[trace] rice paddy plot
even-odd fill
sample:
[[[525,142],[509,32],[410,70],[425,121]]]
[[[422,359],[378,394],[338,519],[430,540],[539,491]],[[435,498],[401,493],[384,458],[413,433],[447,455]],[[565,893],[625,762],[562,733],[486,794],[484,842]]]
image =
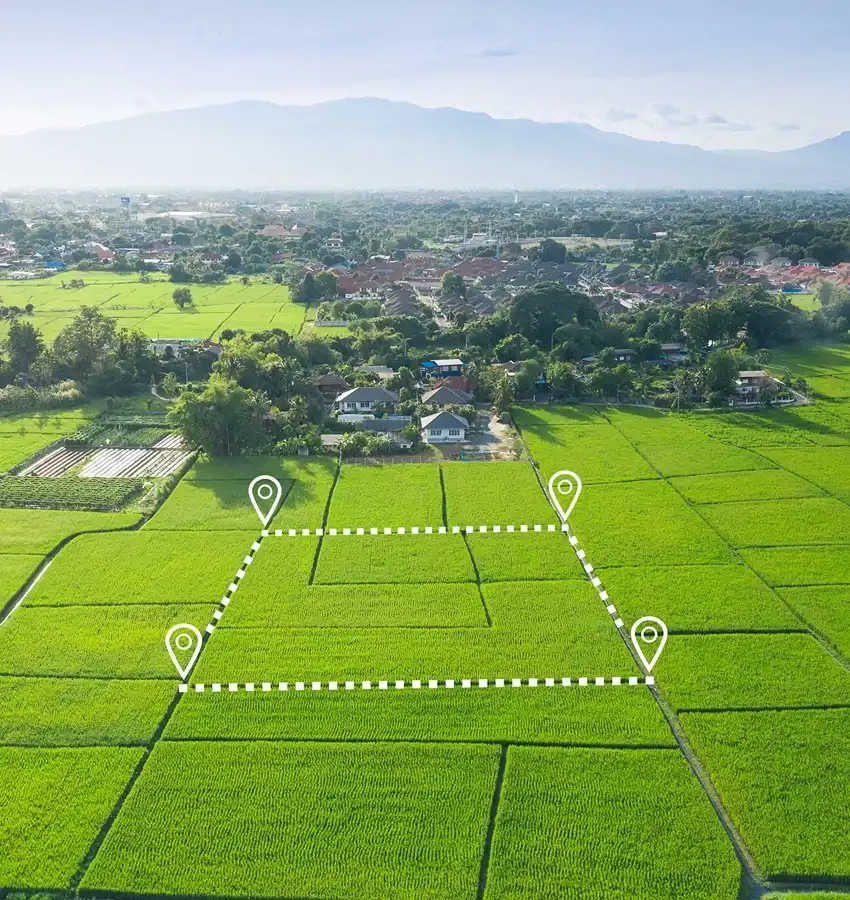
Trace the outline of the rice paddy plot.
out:
[[[532,896],[541,900],[632,900],[639,897],[667,900],[734,900],[738,895],[740,872],[738,861],[721,825],[684,758],[678,752],[510,747],[491,853],[485,900],[518,900]]]
[[[769,500],[754,502],[722,503],[700,507],[702,515],[735,547],[765,547],[786,545],[850,544],[850,507],[835,499],[829,497],[791,500]]]
[[[72,676],[102,678],[167,679],[173,683],[178,678],[175,669],[164,649],[163,636],[172,625],[185,622],[194,624],[201,632],[211,620],[214,603],[203,605],[144,606],[76,607],[21,607],[0,627],[0,675]]]
[[[782,467],[804,478],[843,500],[850,501],[850,447],[820,447],[809,449],[796,449],[766,450],[765,455]]]
[[[773,359],[771,368],[775,371],[781,368],[788,368],[795,376],[807,378],[813,375],[834,373],[838,374],[850,372],[850,353],[846,345],[821,345],[784,349],[773,350]]]
[[[850,661],[850,585],[778,589],[778,593],[804,620],[824,635],[828,640],[846,659]]]
[[[138,748],[43,749],[0,747],[0,845],[5,849],[0,858],[0,885],[10,888],[66,889],[141,758],[144,751]]]
[[[294,627],[311,628],[381,628],[402,626],[423,628],[486,627],[486,617],[476,584],[424,584],[314,585],[298,584],[289,565],[277,569],[273,578],[257,579],[260,563],[269,560],[265,548],[255,559],[250,576],[242,582],[238,603],[234,602],[221,622],[221,627],[260,628]],[[312,552],[306,560],[308,577],[313,557]]]
[[[738,565],[658,566],[612,568],[600,573],[613,603],[628,627],[647,613],[663,619],[672,634],[693,631],[703,632],[742,631],[801,630],[805,627],[763,582],[745,566]]]
[[[802,419],[792,418],[790,410],[754,410],[740,411],[713,412],[701,411],[687,415],[685,419],[688,425],[712,438],[728,444],[747,449],[780,446],[811,446],[813,442],[808,431],[804,429]]]
[[[446,496],[446,516],[450,525],[493,525],[554,523],[559,521],[531,466],[522,462],[474,462],[442,465],[442,474]]]
[[[616,409],[608,414],[614,426],[631,441],[652,466],[665,476],[709,474],[721,472],[770,468],[771,464],[759,456],[747,450],[730,446],[708,437],[688,425],[686,420],[678,418],[671,414],[648,410]]]
[[[159,743],[81,884],[84,891],[255,897],[333,897],[342,900],[465,900],[475,893],[499,759],[498,747],[360,744],[166,743]]]
[[[661,689],[678,710],[761,709],[775,707],[850,705],[850,672],[829,656],[813,637],[807,634],[722,634],[718,635],[672,635],[654,672]]]
[[[540,468],[546,482],[553,473],[565,468],[575,471],[586,484],[641,480],[658,478],[657,474],[623,436],[613,427],[602,420],[604,424],[580,425],[563,428],[523,428],[523,437],[530,454]]]
[[[22,588],[28,579],[36,570],[44,557],[37,554],[4,554],[0,560],[0,609]]]
[[[807,382],[810,391],[825,398],[834,399],[845,399],[850,398],[850,378],[833,375],[827,375],[825,376],[818,376],[809,378]]]
[[[606,424],[606,420],[596,408],[590,406],[576,405],[554,405],[550,406],[537,406],[515,407],[511,408],[511,414],[516,425],[523,429],[528,427],[543,428],[550,428],[589,424]]]
[[[368,535],[333,536],[323,538],[314,580],[317,584],[383,584],[398,583],[419,584],[440,581],[444,583],[475,581],[475,573],[462,535],[411,535],[372,536]]]
[[[669,485],[661,481],[649,481],[640,483],[586,486],[581,498],[570,518],[570,525],[580,540],[593,564],[599,567],[615,565],[658,565],[733,562],[734,556],[727,546],[678,495]],[[746,504],[729,504],[738,508]]]
[[[680,719],[689,740],[706,767],[724,805],[765,877],[778,881],[847,881],[850,876],[850,771],[850,709],[767,712],[741,712],[718,714],[683,714]]]
[[[259,640],[255,629],[224,627],[211,639],[192,676],[197,682],[302,682],[340,680],[398,680],[528,678],[599,676],[605,677],[639,675],[633,660],[612,625],[589,583],[579,581],[560,583],[555,590],[548,584],[518,584],[494,586],[485,593],[494,627],[454,628],[389,627],[368,629],[341,626],[330,630],[319,628],[282,628],[275,631],[273,640]]]
[[[596,686],[496,688],[414,689],[408,684],[404,689],[357,691],[254,692],[189,694],[180,702],[165,731],[165,739],[212,738],[395,741],[505,741],[621,747],[675,747],[675,739],[646,686]]]
[[[174,695],[174,684],[162,681],[128,681],[67,678],[44,678],[0,677],[0,745],[79,746],[143,744],[151,740]]]
[[[334,490],[327,523],[329,527],[370,528],[425,526],[439,527],[443,522],[443,506],[439,467],[435,465],[368,466],[343,465]]]
[[[216,312],[182,311],[160,311],[145,319],[140,326],[144,333],[150,338],[171,339],[211,339],[214,334],[230,316],[229,312],[223,309]]]
[[[557,580],[584,579],[585,573],[566,537],[560,530],[553,533],[548,532],[534,533],[471,534],[466,537],[482,582]]]
[[[699,504],[754,500],[793,499],[817,496],[823,496],[823,491],[814,485],[780,468],[754,471],[678,477],[670,479],[670,483],[690,501]]]
[[[850,555],[846,547],[839,546],[827,547],[791,547],[746,549],[741,550],[741,555],[745,562],[769,584],[774,587],[785,586],[828,585],[833,584],[850,585]]]
[[[29,457],[60,438],[60,435],[49,435],[41,433],[33,433],[17,434],[16,433],[0,433],[0,473],[13,468],[26,461]]]
[[[137,514],[5,508],[0,508],[0,553],[47,554],[61,541],[69,536],[86,532],[111,531],[130,528],[139,522],[141,517]]]
[[[158,532],[146,528],[140,531],[82,535],[63,548],[27,597],[25,606],[151,605],[172,606],[179,603],[212,603],[222,596],[256,537],[256,532]]]

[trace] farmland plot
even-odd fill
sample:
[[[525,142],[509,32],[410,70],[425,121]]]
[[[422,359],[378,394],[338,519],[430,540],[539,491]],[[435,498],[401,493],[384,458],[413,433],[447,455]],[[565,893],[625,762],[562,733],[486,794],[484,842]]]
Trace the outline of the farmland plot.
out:
[[[793,500],[768,500],[756,502],[723,503],[703,506],[700,512],[734,547],[762,547],[786,545],[825,544],[850,544],[850,508],[834,498],[812,498]]]
[[[41,562],[43,557],[36,554],[4,554],[0,559],[0,608],[20,590],[28,579],[35,571]]]
[[[511,411],[514,422],[523,430],[528,427],[543,428],[565,427],[574,425],[591,424],[606,424],[606,420],[600,411],[593,407],[575,405],[555,406],[513,407]]]
[[[143,744],[150,741],[174,694],[173,684],[160,681],[129,681],[64,678],[0,677],[0,745],[78,746]]]
[[[711,806],[681,754],[670,751],[636,751],[510,747],[494,838],[485,900],[518,900],[532,896],[541,900],[632,900],[639,897],[663,900],[734,900],[738,895],[739,869],[736,857]]]
[[[778,590],[779,595],[798,613],[803,620],[822,633],[846,658],[850,660],[850,585],[828,587],[824,586],[800,588],[787,588]]]
[[[174,623],[189,622],[202,630],[211,619],[213,604],[199,605],[90,607],[21,607],[0,627],[0,675],[79,676],[101,678],[150,678],[175,679],[174,667],[163,650],[163,636]]]
[[[741,555],[747,564],[773,587],[782,586],[798,586],[828,584],[850,584],[850,554],[845,547],[789,547],[746,549],[741,550]]]
[[[651,566],[606,569],[602,574],[607,589],[615,600],[620,615],[629,627],[636,620],[649,612],[667,622],[671,633],[695,632],[801,630],[805,627],[761,580],[745,566],[737,565]]]
[[[26,461],[30,456],[59,438],[59,435],[50,435],[38,432],[28,432],[24,434],[6,433],[0,433],[0,472],[6,471]]]
[[[255,536],[255,532],[218,533],[211,535],[195,532],[157,532],[146,529],[134,532],[82,535],[63,548],[26,599],[25,606],[148,605],[173,605],[179,603],[211,603],[218,600],[240,566]],[[109,560],[121,560],[121,565],[103,564]]]
[[[850,761],[850,709],[767,712],[741,712],[718,714],[682,714],[681,721],[690,741],[705,764],[725,806],[763,872],[774,880],[850,879]]]
[[[488,534],[473,534],[466,537],[482,582],[583,579],[584,573],[565,535],[559,531],[553,533],[545,531],[540,533]]]
[[[142,756],[142,749],[132,748],[41,749],[0,747],[0,845],[5,850],[0,857],[0,884],[8,887],[62,889],[67,887]]]
[[[143,484],[140,479],[111,478],[57,478],[15,477],[0,477],[0,506],[12,506],[41,505],[56,508],[102,510],[118,510],[125,506],[133,496],[141,491]]]
[[[843,500],[850,501],[850,447],[822,447],[817,449],[793,450],[765,450],[765,455],[784,468],[804,478]]]
[[[446,747],[423,745],[343,745],[338,744],[160,743],[139,779],[83,882],[84,891],[248,897],[334,897],[343,900],[465,900],[475,893],[499,759],[498,747]]]
[[[517,462],[494,463],[483,462],[477,463],[447,464],[441,467],[446,496],[446,511],[448,524],[457,525],[530,524],[559,522],[558,518],[542,490],[533,469],[527,463]]]
[[[372,528],[426,526],[437,527],[443,523],[440,471],[437,465],[378,466],[373,467],[346,465],[341,468],[331,504],[327,523],[329,527]]]
[[[693,503],[699,504],[750,500],[793,499],[817,496],[823,496],[823,492],[816,486],[786,471],[769,469],[747,472],[701,475],[670,478],[671,485]]]
[[[139,515],[127,513],[108,513],[0,508],[0,554],[12,553],[47,554],[62,540],[71,535],[85,532],[108,531],[129,528],[141,521]]]
[[[577,472],[586,484],[650,479],[657,478],[657,474],[623,436],[611,425],[605,423],[588,427],[580,426],[565,428],[527,428],[523,430],[523,437],[533,458],[540,468],[545,480],[557,471],[566,468]]]
[[[677,709],[761,709],[775,707],[850,705],[850,672],[825,652],[810,634],[752,634],[740,635],[722,634],[718,635],[675,635],[670,638],[663,657],[657,667],[657,679],[665,694]]]

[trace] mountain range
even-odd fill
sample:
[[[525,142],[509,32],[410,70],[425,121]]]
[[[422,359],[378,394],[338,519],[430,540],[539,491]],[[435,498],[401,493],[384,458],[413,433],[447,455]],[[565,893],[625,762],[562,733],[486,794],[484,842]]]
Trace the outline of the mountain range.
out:
[[[0,187],[231,188],[272,188],[322,190],[373,189],[684,189],[689,190],[850,189],[850,132],[790,151],[709,151],[690,145],[641,140],[578,123],[541,123],[520,119],[497,119],[485,114],[447,108],[427,109],[408,103],[365,98],[340,100],[309,106],[287,106],[251,101],[153,113],[71,129],[43,130],[16,136],[0,136]]]

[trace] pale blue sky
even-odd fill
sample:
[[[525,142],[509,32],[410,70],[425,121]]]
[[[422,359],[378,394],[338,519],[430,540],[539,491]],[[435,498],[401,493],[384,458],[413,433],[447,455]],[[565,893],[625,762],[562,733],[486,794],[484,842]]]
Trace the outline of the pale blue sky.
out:
[[[254,98],[299,105],[352,96],[373,96],[548,121],[580,121],[643,138],[693,143],[706,147],[783,149],[828,137],[850,127],[845,95],[850,78],[850,2],[846,0],[768,0],[388,0],[151,0],[133,4],[117,0],[4,0],[0,62],[0,133],[17,133],[37,128],[77,125],[157,110]]]

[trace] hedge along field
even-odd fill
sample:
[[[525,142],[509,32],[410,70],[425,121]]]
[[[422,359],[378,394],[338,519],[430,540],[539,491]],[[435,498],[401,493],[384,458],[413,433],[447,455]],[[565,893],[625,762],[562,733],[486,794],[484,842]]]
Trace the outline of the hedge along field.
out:
[[[0,747],[0,844],[4,851],[0,856],[0,885],[10,888],[66,889],[92,843],[142,757],[143,751],[137,748],[40,749]]]
[[[173,605],[177,603],[214,603],[223,595],[256,537],[256,532],[218,532],[211,534],[196,532],[157,532],[146,529],[134,532],[82,535],[63,548],[27,597],[24,606],[151,605]]]
[[[20,608],[0,627],[0,675],[34,675],[130,678],[154,678],[176,680],[177,674],[164,648],[164,636],[171,625],[187,622],[195,625],[202,632],[210,620],[215,604],[203,605],[143,606]]]
[[[317,584],[356,584],[397,583],[420,584],[438,581],[446,583],[475,581],[475,573],[462,535],[428,535],[394,534],[389,536],[377,535],[330,536],[323,538],[314,580]]]
[[[850,507],[833,498],[812,498],[808,499],[728,503],[703,506],[700,513],[735,547],[764,547],[784,545],[827,544],[850,544]]]
[[[510,741],[575,745],[675,747],[675,740],[647,687],[562,687],[414,690],[408,687],[402,690],[341,692],[253,693],[187,695],[178,706],[165,731],[165,739],[212,738],[396,741]]]
[[[850,759],[850,709],[767,712],[742,712],[718,714],[682,714],[680,721],[694,749],[704,763],[724,805],[764,874],[773,880],[844,880],[850,879]]]
[[[844,546],[829,547],[791,547],[748,549],[741,550],[741,556],[747,564],[769,584],[774,587],[828,584],[850,584],[850,554]]]
[[[666,623],[670,632],[804,630],[804,626],[770,589],[743,565],[702,565],[692,566],[610,568],[601,573],[606,588],[621,617],[629,628],[634,621],[647,614],[659,617]]]
[[[678,710],[759,709],[775,707],[850,705],[850,672],[829,655],[810,634],[724,634],[720,635],[672,635],[662,657],[653,671],[666,697]]]
[[[829,587],[819,586],[815,587],[778,589],[778,593],[804,620],[828,638],[829,642],[850,660],[850,586]]]
[[[548,501],[531,466],[522,462],[451,463],[441,466],[446,496],[447,521],[451,525],[475,525],[558,523],[559,518]]]
[[[782,467],[810,481],[843,500],[850,501],[850,447],[822,447],[815,449],[800,449],[765,450],[765,455]]]
[[[727,546],[676,493],[670,486],[662,481],[648,481],[629,484],[593,485],[586,487],[570,518],[570,523],[594,566],[649,564],[733,563],[734,556]],[[741,508],[745,504],[728,505]]]
[[[333,493],[327,524],[337,528],[353,528],[429,526],[436,528],[443,524],[443,506],[439,467],[435,465],[362,466],[356,465],[343,465]],[[321,526],[321,517],[313,526]]]
[[[552,474],[562,469],[574,470],[586,484],[639,480],[659,478],[657,474],[618,431],[603,420],[603,424],[586,427],[580,426],[557,428],[524,428],[522,433],[530,454],[540,468],[546,482]]]
[[[499,760],[498,747],[358,744],[159,743],[80,886],[86,895],[108,892],[249,897],[333,897],[342,900],[467,900],[475,894]]]
[[[174,684],[162,681],[107,681],[71,678],[53,678],[1,677],[0,682],[0,745],[78,746],[144,744],[151,740],[174,695]]]
[[[255,629],[226,628],[216,631],[192,675],[197,682],[255,682],[405,679],[528,678],[638,675],[638,669],[589,583],[576,581],[557,583],[528,583],[488,587],[486,597],[494,624],[492,628],[336,628],[330,631],[319,628],[290,628],[277,630],[272,641],[258,641]]]
[[[756,454],[715,441],[689,426],[686,421],[669,414],[650,409],[612,409],[607,414],[612,423],[663,476],[709,474],[729,471],[771,468],[771,464]]]
[[[606,420],[595,407],[578,406],[553,406],[513,407],[510,412],[516,425],[523,429],[530,427],[541,428],[549,428],[588,424],[606,424]]]
[[[755,500],[792,499],[823,496],[823,492],[818,487],[786,471],[769,469],[756,471],[679,477],[671,478],[670,483],[690,501],[699,504]]]
[[[0,554],[47,554],[64,538],[85,532],[112,531],[132,527],[142,519],[139,514],[0,508]]]
[[[537,900],[629,900],[651,897],[655,900],[736,900],[738,893],[741,867],[718,819],[681,753],[673,751],[636,751],[510,747],[492,847],[485,900],[518,900],[533,897]]]

